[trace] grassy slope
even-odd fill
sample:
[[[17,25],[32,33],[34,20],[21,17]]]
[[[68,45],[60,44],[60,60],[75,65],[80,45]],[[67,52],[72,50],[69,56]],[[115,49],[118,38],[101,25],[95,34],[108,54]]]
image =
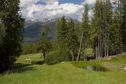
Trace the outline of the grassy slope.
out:
[[[15,71],[12,73],[7,73],[3,75],[0,75],[0,84],[126,84],[126,71],[125,71],[122,69],[125,65],[126,67],[126,55],[118,57],[116,57],[108,61],[108,58],[104,60],[100,61],[81,62],[64,62],[59,64],[53,65],[47,65],[45,64],[41,65],[35,64],[31,64],[32,62],[31,61],[37,61],[38,59],[40,62],[40,54],[33,54],[35,55],[30,55],[22,56],[18,59],[17,63],[23,63],[24,65],[26,64],[28,65],[24,66],[22,65],[21,71]],[[80,67],[85,66],[88,65],[93,65],[106,67],[110,71],[104,72],[89,71],[79,68]],[[31,62],[30,61],[25,59],[29,59],[30,56]]]

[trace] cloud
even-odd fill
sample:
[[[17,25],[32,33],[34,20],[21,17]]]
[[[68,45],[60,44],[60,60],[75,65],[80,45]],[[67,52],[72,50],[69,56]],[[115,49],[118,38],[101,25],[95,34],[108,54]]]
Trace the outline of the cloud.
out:
[[[58,0],[40,0],[41,1],[45,2],[46,4],[54,4],[55,2],[58,2]],[[39,0],[38,0],[39,1]]]
[[[46,20],[49,19],[49,20],[52,19],[58,18],[64,16],[66,16],[74,19],[81,20],[82,15],[83,11],[83,5],[85,4],[89,4],[90,8],[89,12],[89,16],[92,16],[93,14],[92,8],[94,5],[96,1],[97,0],[83,0],[85,1],[81,3],[83,4],[66,3],[63,3],[59,4],[59,0],[20,0],[20,4],[22,15],[26,20],[40,20],[42,21],[46,19]],[[110,1],[114,1],[116,0],[112,0]]]
[[[92,5],[93,4],[95,4],[96,0],[85,0],[84,3]]]
[[[82,4],[78,4],[70,3],[59,4],[59,1],[57,0],[22,0],[19,2],[21,2],[20,4],[22,15],[25,19],[26,17],[26,20],[38,20],[51,19],[60,18],[58,17],[66,16],[70,17],[74,19],[78,19],[78,21],[81,17],[83,10],[83,6]]]

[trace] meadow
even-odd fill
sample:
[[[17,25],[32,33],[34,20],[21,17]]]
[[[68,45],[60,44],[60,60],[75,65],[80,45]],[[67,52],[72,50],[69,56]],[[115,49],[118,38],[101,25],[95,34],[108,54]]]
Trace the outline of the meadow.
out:
[[[0,84],[126,84],[126,55],[124,54],[116,56],[111,57],[107,57],[100,60],[85,61],[73,62],[63,62],[58,64],[52,65],[43,64],[41,54],[30,54],[28,55],[23,55],[18,59],[17,60],[15,67],[10,71],[8,71],[2,74],[0,74]],[[89,70],[82,68],[86,66],[92,66],[103,67],[107,70],[104,71],[101,71]]]

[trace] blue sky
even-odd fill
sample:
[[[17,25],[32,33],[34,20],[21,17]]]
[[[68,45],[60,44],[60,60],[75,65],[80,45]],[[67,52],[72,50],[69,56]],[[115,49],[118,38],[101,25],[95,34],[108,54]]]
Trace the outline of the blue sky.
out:
[[[49,20],[57,18],[64,16],[79,20],[80,20],[82,16],[83,10],[84,9],[83,6],[84,3],[92,4],[96,1],[94,0],[20,0],[21,3],[20,4],[22,15],[26,20],[40,20],[42,21],[46,19],[50,19]]]
[[[81,4],[85,1],[83,0],[58,0],[59,2],[59,4],[72,3],[77,4]],[[39,0],[37,3],[38,4],[45,4],[44,1]]]
[[[85,1],[83,0],[59,0],[59,2],[63,4],[64,3],[71,3],[80,4]]]

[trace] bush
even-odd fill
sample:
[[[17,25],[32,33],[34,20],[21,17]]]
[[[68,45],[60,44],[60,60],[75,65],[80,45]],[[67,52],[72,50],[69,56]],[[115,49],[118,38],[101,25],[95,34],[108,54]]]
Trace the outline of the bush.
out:
[[[45,63],[50,64],[54,64],[59,63],[63,61],[67,61],[70,60],[70,55],[68,50],[58,49],[60,50],[55,50],[49,53],[46,58],[45,61]]]
[[[94,50],[92,48],[88,48],[84,51],[86,52],[86,56],[90,57],[93,56],[94,56]]]

